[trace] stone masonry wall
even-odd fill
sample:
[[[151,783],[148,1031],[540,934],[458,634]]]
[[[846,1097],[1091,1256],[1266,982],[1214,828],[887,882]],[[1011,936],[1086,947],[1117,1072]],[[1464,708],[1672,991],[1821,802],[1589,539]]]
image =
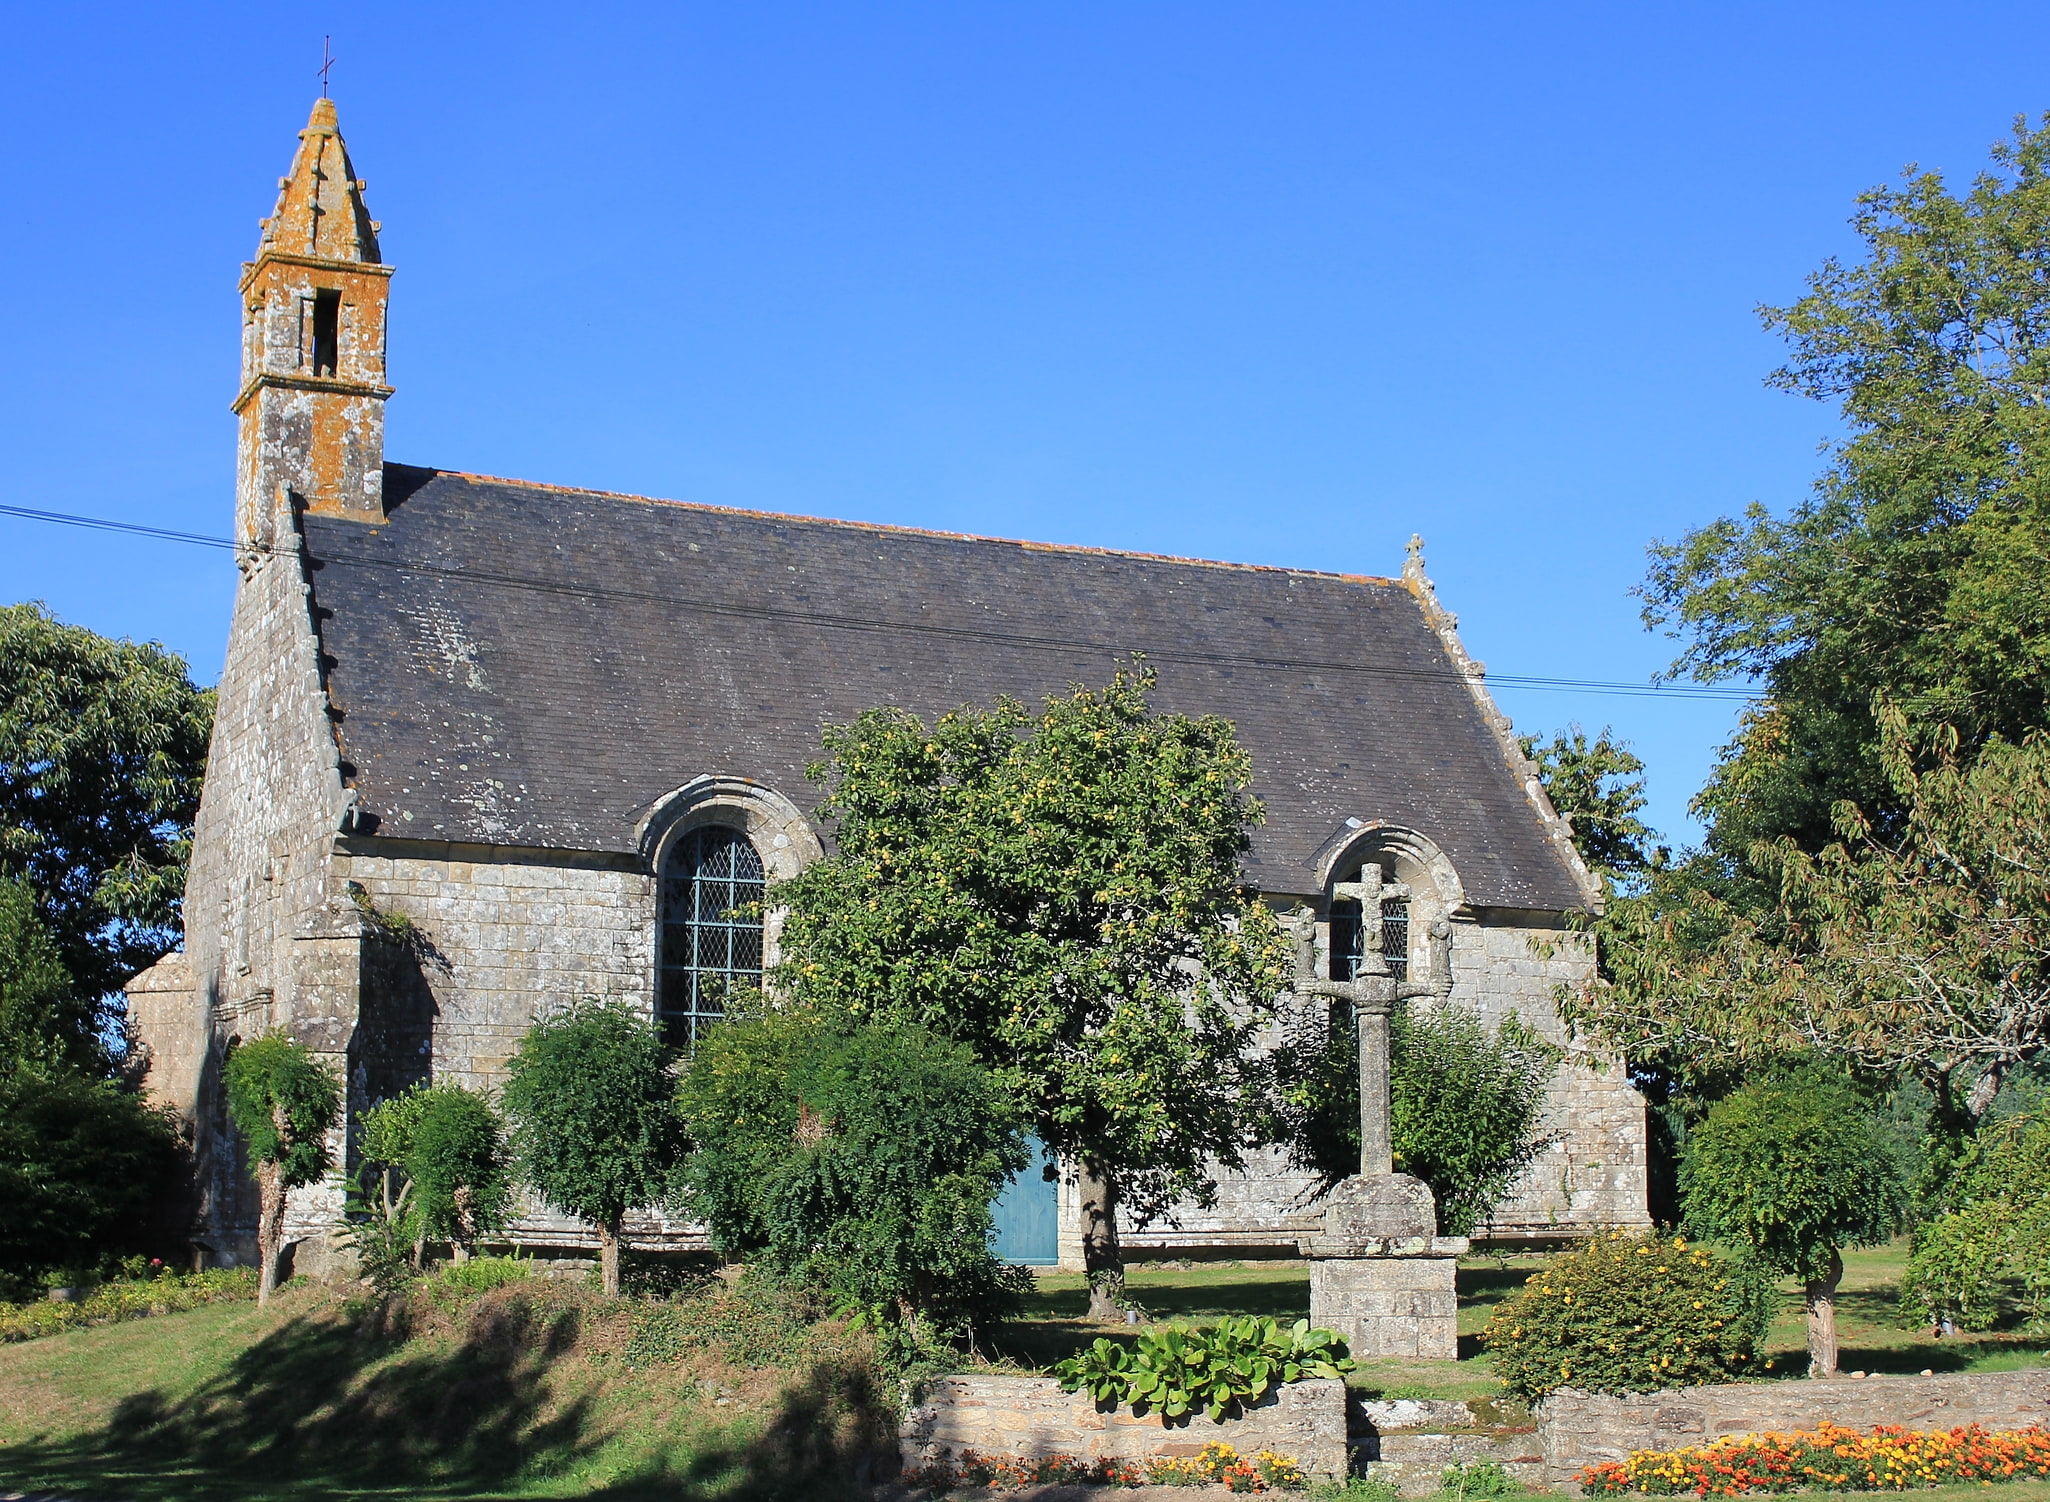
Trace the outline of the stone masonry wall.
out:
[[[1647,1186],[1648,1150],[1643,1099],[1626,1078],[1621,1061],[1573,1040],[1557,1013],[1554,988],[1584,978],[1593,960],[1579,938],[1521,915],[1484,914],[1452,923],[1453,1004],[1477,1007],[1491,1028],[1513,1015],[1568,1053],[1551,1086],[1541,1132],[1557,1140],[1522,1177],[1491,1222],[1474,1234],[1519,1237],[1583,1234],[1597,1227],[1649,1225]],[[1143,1225],[1121,1222],[1121,1239],[1133,1250],[1163,1254],[1179,1251],[1285,1251],[1316,1224],[1315,1177],[1291,1165],[1284,1150],[1274,1148],[1250,1155],[1245,1171],[1219,1174],[1217,1204],[1207,1209],[1184,1203],[1169,1218]],[[1064,1179],[1060,1204],[1063,1264],[1079,1266],[1080,1242],[1076,1192]]]
[[[360,915],[336,909],[329,857],[333,833],[346,805],[322,682],[307,579],[296,551],[246,554],[235,604],[185,899],[186,959],[193,989],[192,1006],[155,1008],[164,1035],[143,1042],[182,1066],[150,1084],[193,1125],[204,1235],[218,1258],[247,1256],[255,1222],[254,1196],[226,1126],[216,1086],[221,1049],[228,1040],[284,1027],[344,1070],[353,1029]],[[289,1217],[302,1225],[323,1222],[339,1210],[339,1186],[331,1183],[294,1194]]]
[[[907,1470],[957,1459],[965,1450],[992,1457],[1039,1458],[1065,1456],[1087,1461],[1196,1456],[1207,1443],[1221,1440],[1248,1457],[1263,1449],[1294,1458],[1307,1473],[1325,1477],[1344,1477],[1347,1469],[1347,1426],[1344,1383],[1334,1379],[1309,1380],[1277,1388],[1242,1416],[1216,1423],[1201,1415],[1169,1426],[1156,1414],[1139,1417],[1126,1408],[1102,1412],[1086,1393],[1064,1393],[1055,1379],[1007,1376],[951,1376],[934,1381],[919,1404],[905,1416],[900,1431],[900,1455]]]
[[[1626,1459],[1632,1451],[1681,1448],[1741,1435],[1811,1429],[1824,1420],[1864,1431],[1881,1424],[1940,1431],[1975,1423],[1993,1431],[2022,1429],[2050,1422],[2050,1369],[1924,1377],[1884,1376],[1709,1386],[1623,1398],[1567,1392],[1553,1395],[1541,1405],[1545,1479],[1552,1484],[1569,1484],[1585,1465]]]

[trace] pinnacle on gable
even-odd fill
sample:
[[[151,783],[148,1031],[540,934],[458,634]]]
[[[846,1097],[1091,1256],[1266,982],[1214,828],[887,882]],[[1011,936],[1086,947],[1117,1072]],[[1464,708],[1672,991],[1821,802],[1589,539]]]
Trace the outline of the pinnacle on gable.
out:
[[[263,221],[259,254],[282,254],[345,262],[378,263],[377,223],[371,219],[363,195],[365,184],[356,178],[339,127],[333,100],[324,96],[316,101],[288,175],[280,180],[279,200],[272,216]]]

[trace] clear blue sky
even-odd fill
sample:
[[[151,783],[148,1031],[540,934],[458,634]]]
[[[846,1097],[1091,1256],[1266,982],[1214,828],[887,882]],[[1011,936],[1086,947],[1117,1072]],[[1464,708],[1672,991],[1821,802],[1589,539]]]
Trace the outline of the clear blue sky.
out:
[[[238,277],[314,95],[322,34],[333,33],[340,119],[395,266],[388,455],[395,460],[728,505],[1331,570],[1395,573],[1414,530],[1472,652],[1498,672],[1642,681],[1672,655],[1636,618],[1645,545],[1757,500],[1782,509],[1805,493],[1832,414],[1761,385],[1778,354],[1752,308],[1792,298],[1824,255],[1849,251],[1852,197],[1915,161],[1968,177],[2017,113],[2050,109],[2050,8],[2039,4],[1510,5],[1106,4],[13,6],[0,36],[0,436],[6,501],[224,535],[232,512]],[[234,572],[223,555],[0,519],[0,599],[41,598],[67,620],[170,644],[209,682],[220,667]],[[1503,690],[1519,728],[1612,724],[1649,761],[1657,822],[1684,839],[1687,803],[1733,719],[1730,705]]]

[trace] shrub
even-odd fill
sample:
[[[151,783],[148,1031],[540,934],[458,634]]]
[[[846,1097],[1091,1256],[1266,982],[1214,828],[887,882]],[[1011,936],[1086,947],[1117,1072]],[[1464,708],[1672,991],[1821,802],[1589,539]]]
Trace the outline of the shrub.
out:
[[[1811,1374],[1832,1375],[1838,1362],[1833,1299],[1842,1274],[1841,1247],[1882,1243],[1898,1226],[1907,1189],[1901,1163],[1868,1105],[1839,1080],[1825,1075],[1805,1074],[1750,1083],[1713,1106],[1704,1122],[1691,1132],[1680,1166],[1679,1185],[1689,1229],[1742,1245],[1762,1267],[1803,1281],[1808,1318]]]
[[[2050,1322],[2050,1113],[2013,1118],[1982,1129],[1975,1150],[1977,1161],[1965,1179],[1958,1209],[1917,1230],[1902,1290],[1904,1307],[1928,1321],[1947,1319],[1970,1331],[1990,1328],[1998,1317],[2000,1284],[2009,1277],[2019,1281],[2024,1316],[2033,1329]]]
[[[223,1076],[229,1116],[243,1138],[259,1184],[259,1303],[267,1301],[275,1285],[287,1191],[317,1181],[327,1172],[329,1157],[326,1137],[341,1108],[340,1084],[333,1071],[301,1044],[274,1032],[235,1047],[228,1059]]]
[[[410,1187],[407,1208],[417,1239],[450,1242],[460,1258],[479,1236],[502,1227],[511,1207],[512,1188],[503,1121],[484,1094],[454,1083],[418,1087],[373,1107],[362,1116],[364,1158],[399,1169]]]
[[[0,1268],[17,1279],[31,1279],[50,1269],[97,1266],[111,1254],[145,1250],[158,1232],[162,1209],[181,1186],[185,1158],[172,1120],[127,1091],[60,1066],[45,1071],[24,1066],[0,1074]]]
[[[1826,1422],[1815,1431],[1747,1436],[1669,1452],[1635,1452],[1626,1460],[1587,1467],[1578,1479],[1584,1495],[1618,1495],[1634,1491],[1650,1495],[1738,1496],[1753,1492],[1902,1490],[1952,1483],[2016,1481],[2050,1476],[2050,1435],[2038,1430],[1992,1434],[1975,1426],[1923,1433],[1892,1426],[1878,1426],[1868,1435]]]
[[[1245,1405],[1258,1402],[1272,1387],[1310,1378],[1341,1378],[1355,1368],[1341,1339],[1332,1331],[1311,1329],[1304,1319],[1285,1329],[1272,1318],[1230,1317],[1205,1330],[1178,1325],[1140,1333],[1135,1348],[1098,1337],[1087,1350],[1056,1365],[1055,1373],[1066,1391],[1086,1390],[1098,1402],[1154,1409],[1168,1420],[1183,1418],[1193,1409],[1204,1408],[1215,1423]]]
[[[1772,1289],[1754,1268],[1736,1264],[1678,1238],[1618,1231],[1554,1258],[1495,1310],[1482,1336],[1505,1388],[1531,1402],[1561,1387],[1619,1395],[1736,1378],[1751,1374],[1770,1314]]]
[[[79,1302],[40,1301],[19,1305],[0,1305],[0,1342],[25,1341],[79,1327],[116,1322],[181,1311],[212,1303],[252,1298],[256,1292],[256,1273],[250,1269],[223,1269],[180,1275],[161,1268],[153,1274],[103,1283]]]
[[[1538,1132],[1548,1087],[1562,1056],[1513,1016],[1491,1034],[1477,1012],[1467,1007],[1443,1005],[1399,1009],[1393,1016],[1390,1072],[1391,1138],[1397,1168],[1426,1182],[1436,1198],[1440,1233],[1464,1236],[1485,1220],[1519,1175],[1550,1142]],[[1296,1163],[1332,1184],[1359,1171],[1358,1052],[1351,1005],[1337,1003],[1324,1015],[1306,1016],[1277,1058],[1286,1094],[1285,1135]]]
[[[513,1121],[513,1145],[528,1180],[551,1204],[597,1228],[604,1290],[609,1297],[620,1294],[619,1231],[626,1212],[660,1203],[668,1196],[686,1145],[664,1047],[651,1021],[623,1006],[586,1000],[533,1025],[510,1062],[503,1100]]]
[[[911,1024],[880,1023],[839,1031],[812,1013],[757,1010],[718,1024],[700,1037],[680,1092],[696,1147],[687,1171],[693,1198],[723,1252],[753,1255],[768,1272],[831,1292],[843,1308],[903,1331],[914,1343],[1007,1315],[1030,1277],[1000,1263],[989,1249],[991,1200],[1027,1160],[1020,1127],[997,1085],[966,1048]]]

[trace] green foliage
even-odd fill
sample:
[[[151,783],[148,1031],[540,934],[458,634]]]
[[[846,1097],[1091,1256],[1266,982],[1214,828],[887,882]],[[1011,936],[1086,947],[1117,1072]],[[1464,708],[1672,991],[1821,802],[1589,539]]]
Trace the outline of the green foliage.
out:
[[[2003,1284],[2012,1278],[2019,1285],[2022,1313],[2033,1330],[2050,1323],[2050,1114],[2012,1118],[1982,1128],[1973,1161],[1967,1167],[1959,1208],[1918,1229],[1902,1289],[1904,1308],[1926,1320],[1949,1319],[1968,1331],[1990,1329],[1998,1318]]]
[[[186,1162],[174,1120],[126,1090],[68,1069],[42,1070],[23,1067],[0,1074],[0,1272],[29,1279],[50,1268],[96,1268],[106,1257],[149,1250],[162,1233],[161,1214],[182,1184]]]
[[[820,812],[835,823],[837,852],[773,891],[788,908],[778,982],[795,1002],[826,1015],[894,1017],[967,1042],[1051,1150],[1097,1164],[1142,1215],[1183,1194],[1212,1195],[1215,1165],[1237,1166],[1271,1112],[1270,1078],[1251,1040],[1290,981],[1291,951],[1272,914],[1243,891],[1239,865],[1261,811],[1247,790],[1252,768],[1228,721],[1154,713],[1151,670],[1121,670],[1103,691],[1078,689],[1034,714],[1015,701],[949,713],[929,727],[904,710],[877,709],[826,733],[827,760],[810,769],[829,789]]]
[[[213,1303],[244,1300],[255,1297],[256,1273],[248,1268],[211,1270],[179,1275],[159,1265],[156,1270],[99,1284],[82,1300],[61,1302],[46,1299],[19,1305],[0,1305],[0,1343],[33,1340],[65,1330],[180,1312]]]
[[[1439,1496],[1451,1499],[1480,1498],[1502,1498],[1518,1494],[1524,1489],[1498,1461],[1481,1460],[1454,1464],[1445,1468],[1441,1475]]]
[[[2050,285],[2037,250],[2050,230],[2050,120],[1994,147],[1994,168],[1955,195],[1937,173],[1912,173],[1899,185],[1862,194],[1852,223],[1867,248],[1858,263],[1825,262],[1798,303],[1764,313],[1793,349],[1772,384],[1839,407],[1846,431],[1811,498],[1781,521],[1758,507],[1655,548],[1645,592],[1647,623],[1671,626],[1689,640],[1674,669],[1704,680],[1755,674],[1769,690],[1763,707],[1747,717],[1700,801],[1716,848],[1740,857],[1755,839],[1788,836],[1810,851],[1828,842],[1834,803],[1851,798],[1885,827],[1898,807],[1882,768],[1871,704],[1882,693],[1914,702],[1918,720],[1956,724],[1970,747],[2045,725],[2050,658],[2050,489],[2043,484],[2050,420],[2039,395],[2050,372]]]
[[[674,1085],[660,1038],[650,1021],[620,1005],[585,1000],[535,1024],[524,1036],[509,1065],[503,1101],[513,1124],[511,1143],[527,1180],[556,1208],[603,1228],[615,1229],[626,1211],[658,1204],[669,1195],[686,1140],[673,1098]]]
[[[396,1167],[405,1175],[416,1236],[469,1247],[482,1235],[502,1227],[511,1209],[512,1185],[504,1124],[486,1095],[455,1083],[417,1087],[372,1108],[362,1116],[362,1154],[368,1160]]]
[[[414,1251],[417,1240],[416,1223],[410,1207],[411,1185],[401,1182],[392,1170],[365,1162],[348,1192],[346,1217],[339,1236],[356,1255],[362,1277],[381,1298],[392,1299],[415,1278]]]
[[[1177,1325],[1141,1332],[1133,1348],[1099,1337],[1084,1351],[1053,1368],[1065,1391],[1086,1390],[1099,1404],[1130,1405],[1137,1412],[1154,1411],[1173,1421],[1201,1408],[1216,1422],[1246,1405],[1255,1404],[1273,1387],[1311,1378],[1341,1378],[1355,1369],[1342,1340],[1332,1331],[1311,1329],[1306,1319],[1285,1328],[1272,1318],[1248,1317],[1226,1318],[1208,1329]]]
[[[1576,849],[1592,872],[1611,881],[1631,882],[1667,854],[1655,844],[1653,830],[1638,817],[1646,805],[1644,763],[1605,727],[1591,743],[1580,725],[1557,733],[1548,745],[1535,736],[1519,737],[1522,753],[1536,763],[1540,780],[1556,811],[1569,820]]]
[[[285,1188],[318,1182],[330,1166],[326,1134],[334,1124],[341,1107],[340,1084],[332,1069],[299,1043],[277,1032],[247,1041],[231,1050],[223,1076],[229,1117],[244,1139],[251,1163],[274,1165]]]
[[[0,876],[0,1072],[25,1064],[36,1067],[64,1066],[91,1071],[103,1061],[93,1033],[96,1005],[90,1001],[81,1002],[61,959],[57,946],[37,910],[33,891],[26,881]]]
[[[57,621],[39,604],[0,607],[0,875],[26,878],[80,1001],[69,1019],[68,1051],[92,1047],[104,1019],[87,1008],[178,944],[179,906],[212,719],[213,694],[193,687],[182,660],[158,646],[112,640]]]
[[[1991,1104],[2004,1077],[2038,1059],[2050,1030],[2050,872],[2036,855],[2050,844],[2050,735],[1987,745],[1969,764],[1959,759],[1955,738],[1938,737],[1919,766],[1912,728],[1900,710],[1882,705],[1883,759],[1899,804],[1887,830],[1849,804],[1836,810],[1838,841],[1812,856],[1788,843],[1753,847],[1754,866],[1775,882],[1771,907],[1753,912],[1701,880],[1664,872],[1644,898],[1613,901],[1603,929],[1604,976],[1593,988],[1564,998],[1564,1011],[1635,1053],[1659,1053],[1682,1069],[1738,1069],[1805,1054],[1837,1061],[1886,1080],[1916,1080],[1932,1094],[1936,1128],[1964,1133]]]
[[[1846,1245],[1875,1245],[1889,1238],[1899,1226],[1906,1190],[1901,1164],[1868,1105],[1847,1088],[1817,1073],[1749,1083],[1711,1108],[1705,1121],[1692,1130],[1680,1167],[1680,1188],[1690,1228],[1744,1247],[1765,1267],[1807,1281],[1829,1279],[1836,1252]]]
[[[1482,1335],[1496,1373],[1510,1393],[1532,1402],[1559,1388],[1620,1395],[1742,1378],[1762,1366],[1757,1355],[1772,1309],[1772,1287],[1759,1272],[1676,1238],[1618,1231],[1556,1257],[1495,1309]]]
[[[813,1012],[735,1011],[699,1038],[679,1093],[695,1147],[687,1170],[694,1203],[723,1251],[751,1256],[774,1274],[828,1290],[847,1306],[879,1313],[883,1320],[950,1332],[1011,1313],[1030,1278],[1000,1264],[989,1250],[991,1201],[1028,1159],[1010,1102],[967,1048],[910,1023],[882,1022],[841,1030]]]
[[[1463,1237],[1484,1221],[1521,1172],[1550,1144],[1538,1131],[1547,1091],[1562,1054],[1513,1016],[1492,1034],[1474,1009],[1446,1004],[1420,1008],[1413,1004],[1396,1010],[1391,1020],[1391,1136],[1396,1167],[1425,1181],[1434,1193],[1441,1233]],[[1357,1171],[1359,1122],[1356,1025],[1348,1004],[1331,1006],[1320,1027],[1298,1029],[1279,1059],[1287,1103],[1284,1134],[1295,1162],[1333,1184]]]

